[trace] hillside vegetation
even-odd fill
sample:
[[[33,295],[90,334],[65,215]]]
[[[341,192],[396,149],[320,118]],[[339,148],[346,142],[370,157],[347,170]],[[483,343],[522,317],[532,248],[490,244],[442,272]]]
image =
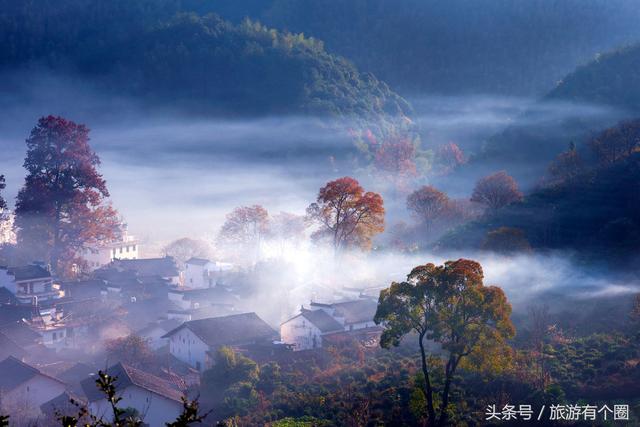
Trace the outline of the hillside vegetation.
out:
[[[526,196],[523,201],[509,205],[498,211],[454,230],[443,237],[437,245],[442,248],[482,247],[490,231],[505,227],[522,231],[533,249],[564,249],[575,250],[609,259],[633,256],[640,250],[640,165],[640,152],[636,152],[623,160],[586,172],[572,180],[541,188]]]
[[[229,114],[244,114],[307,113],[365,117],[402,116],[409,112],[409,105],[371,74],[361,73],[345,59],[327,52],[320,41],[297,34],[282,32],[248,21],[238,24],[232,24],[213,14],[203,16],[181,12],[180,2],[137,0],[130,1],[68,0],[57,2],[42,0],[22,2],[3,0],[0,4],[0,38],[6,41],[0,49],[0,68],[7,73],[13,70],[44,70],[84,77],[108,89],[110,93],[132,95],[154,101],[170,101],[171,105],[186,105],[193,110]]]

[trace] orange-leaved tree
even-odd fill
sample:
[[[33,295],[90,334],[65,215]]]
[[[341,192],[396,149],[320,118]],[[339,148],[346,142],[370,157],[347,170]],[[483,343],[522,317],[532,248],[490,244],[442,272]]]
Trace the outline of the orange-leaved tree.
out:
[[[358,181],[350,177],[343,177],[328,183],[320,189],[316,202],[311,204],[307,209],[307,216],[318,224],[320,228],[311,235],[316,240],[328,240],[336,252],[351,247],[370,248],[374,236],[384,230],[384,205],[382,197],[377,193],[365,191]]]
[[[484,177],[477,182],[472,194],[471,201],[479,203],[494,211],[514,202],[522,200],[523,194],[519,191],[517,183],[514,178],[509,175],[504,171],[500,171],[491,175]]]

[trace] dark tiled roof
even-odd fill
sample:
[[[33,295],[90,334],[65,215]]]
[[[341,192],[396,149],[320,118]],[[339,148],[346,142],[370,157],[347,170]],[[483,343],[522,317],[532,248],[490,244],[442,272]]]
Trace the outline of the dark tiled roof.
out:
[[[92,280],[85,280],[81,281],[65,282],[61,284],[62,288],[65,292],[65,296],[74,298],[75,300],[80,299],[97,297],[101,297],[101,292],[106,286],[104,281],[99,279],[94,279]]]
[[[43,413],[47,415],[51,415],[59,413],[63,415],[78,415],[79,407],[71,403],[71,398],[80,405],[86,403],[82,398],[71,392],[66,391],[41,405],[40,408]]]
[[[193,257],[186,261],[187,264],[199,265],[203,266],[209,263],[210,263],[210,261],[206,259]]]
[[[186,326],[205,343],[211,347],[215,347],[227,345],[239,345],[264,340],[271,340],[277,338],[277,333],[270,326],[253,312],[227,316],[188,321],[162,337],[169,337]]]
[[[11,274],[14,276],[16,281],[31,280],[36,279],[47,278],[51,278],[49,271],[38,265],[26,265],[28,266],[12,267],[10,270]]]
[[[373,321],[377,307],[377,303],[369,299],[357,300],[331,304],[335,309],[334,316],[344,318],[346,324],[350,324]]]
[[[42,375],[47,377],[62,384],[59,380],[48,376],[42,373],[36,368],[26,364],[13,357],[9,357],[0,362],[0,390],[5,391],[9,391],[29,380],[37,375]]]
[[[28,353],[14,341],[5,334],[0,331],[0,361],[10,356],[12,356],[18,359],[23,359]]]
[[[141,276],[150,276],[173,277],[179,275],[175,260],[171,257],[166,257],[162,258],[137,259],[127,260],[117,260],[113,262],[114,266],[127,270],[134,271]]]
[[[327,313],[323,310],[307,310],[303,309],[301,315],[313,324],[322,332],[344,331],[344,327]]]
[[[93,273],[94,277],[101,280],[105,281],[108,286],[114,286],[135,287],[141,285],[138,279],[135,271],[130,270],[124,271],[120,271],[114,268],[108,267],[97,270]]]
[[[0,332],[1,332],[23,348],[34,344],[41,339],[40,335],[34,331],[23,321],[20,320],[9,323],[0,326]]]
[[[131,385],[135,385],[158,395],[163,396],[169,399],[180,402],[183,393],[179,390],[171,383],[154,375],[121,363],[119,363],[107,369],[107,374],[111,376],[117,377],[116,386],[116,390],[120,391]],[[90,377],[82,381],[82,387],[89,401],[96,401],[104,398],[104,394],[97,388],[94,377]]]
[[[76,363],[76,364],[65,370],[56,376],[57,378],[66,383],[80,382],[92,373],[97,372],[92,366],[82,363]]]
[[[183,295],[183,299],[198,302],[214,304],[238,304],[238,298],[222,287],[211,287],[213,288],[197,289],[183,290],[178,292]]]

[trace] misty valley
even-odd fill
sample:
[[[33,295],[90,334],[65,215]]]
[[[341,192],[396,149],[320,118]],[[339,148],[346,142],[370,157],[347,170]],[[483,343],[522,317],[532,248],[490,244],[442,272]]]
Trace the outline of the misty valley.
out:
[[[640,9],[636,0],[395,0],[57,0],[0,0],[0,341],[0,427],[219,426],[318,427],[439,426],[640,426],[640,63]]]

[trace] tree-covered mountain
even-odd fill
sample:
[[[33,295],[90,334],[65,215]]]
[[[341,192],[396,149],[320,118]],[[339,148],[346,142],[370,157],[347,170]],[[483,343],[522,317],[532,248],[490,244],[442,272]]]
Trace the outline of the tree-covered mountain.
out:
[[[640,75],[637,71],[640,67],[640,44],[631,46],[606,53],[585,65],[578,67],[564,78],[552,91],[514,120],[513,124],[489,139],[485,145],[482,153],[475,159],[479,162],[521,163],[531,173],[535,174],[572,141],[579,144],[587,140],[602,129],[611,126],[617,122],[640,114]]]
[[[579,103],[588,103],[596,105],[604,105],[618,108],[632,112],[640,112],[640,57],[640,44],[636,44],[604,54],[587,64],[579,67],[573,72],[566,76],[549,94],[546,99],[555,99],[568,100]]]
[[[308,113],[363,117],[402,116],[410,110],[407,103],[371,74],[361,73],[345,59],[327,52],[320,41],[272,29],[248,21],[234,25],[213,14],[204,16],[180,12],[186,8],[178,1],[120,0],[65,0],[57,2],[46,0],[15,1],[3,0],[0,4],[0,37],[3,41],[0,51],[0,68],[5,72],[28,69],[44,70],[87,78],[116,94],[132,95],[157,102],[170,101],[172,106],[183,104],[196,111],[237,114]]]
[[[235,16],[255,13],[266,24],[307,34],[322,39],[330,49],[352,60],[360,69],[373,72],[403,93],[414,95],[414,91],[429,93],[500,93],[512,95],[542,95],[579,64],[588,62],[597,54],[640,39],[640,11],[635,0],[535,0],[523,1],[501,0],[399,0],[395,1],[379,0],[272,0],[270,7],[255,7],[254,2],[238,0],[234,9],[225,4],[224,13]],[[214,7],[219,2],[200,2]]]

